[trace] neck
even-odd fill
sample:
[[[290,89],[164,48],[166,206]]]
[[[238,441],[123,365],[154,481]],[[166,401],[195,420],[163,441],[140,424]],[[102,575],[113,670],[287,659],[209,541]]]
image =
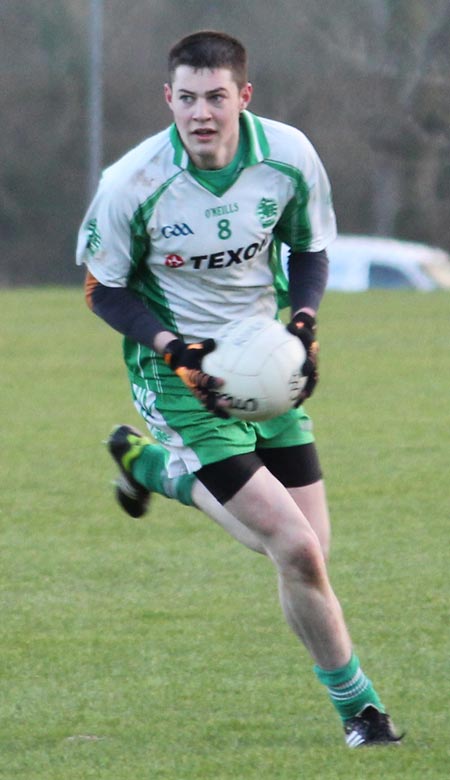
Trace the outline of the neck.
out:
[[[192,163],[200,170],[218,170],[224,168],[230,164],[234,158],[237,152],[239,144],[239,134],[232,146],[214,153],[196,154],[190,155]]]

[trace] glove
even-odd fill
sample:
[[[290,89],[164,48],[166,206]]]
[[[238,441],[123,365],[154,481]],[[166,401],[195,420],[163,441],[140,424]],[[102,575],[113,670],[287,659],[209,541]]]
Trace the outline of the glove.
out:
[[[302,367],[302,375],[308,378],[298,400],[294,406],[299,407],[304,401],[311,396],[319,379],[318,368],[318,360],[319,344],[316,338],[316,334],[317,326],[315,318],[305,312],[298,312],[292,319],[286,328],[290,333],[298,337],[302,343],[306,351],[306,359]]]
[[[201,364],[203,357],[213,351],[216,345],[215,341],[211,338],[192,344],[187,344],[176,338],[168,343],[163,353],[163,358],[165,362],[183,382],[194,395],[207,409],[220,417],[225,418],[229,416],[224,409],[217,390],[224,382],[220,379],[203,372]]]

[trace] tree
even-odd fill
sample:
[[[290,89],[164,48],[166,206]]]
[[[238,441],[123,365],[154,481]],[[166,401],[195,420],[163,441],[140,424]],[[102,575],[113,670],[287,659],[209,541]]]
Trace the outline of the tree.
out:
[[[255,0],[246,4],[233,0],[220,4],[204,0],[183,4],[178,0],[133,0],[104,2],[104,165],[110,163],[143,138],[167,125],[171,118],[162,98],[168,48],[179,37],[198,28],[224,29],[242,39],[249,49],[252,79],[255,83],[254,110],[300,127],[312,138],[331,176],[340,231],[390,234],[450,246],[448,227],[450,220],[450,8],[447,0],[340,0],[331,6],[327,0]],[[89,0],[2,0],[0,21],[5,32],[0,50],[0,110],[3,122],[3,142],[0,152],[0,284],[58,282],[80,282],[82,274],[73,264],[76,233],[86,206],[88,183],[87,109]]]

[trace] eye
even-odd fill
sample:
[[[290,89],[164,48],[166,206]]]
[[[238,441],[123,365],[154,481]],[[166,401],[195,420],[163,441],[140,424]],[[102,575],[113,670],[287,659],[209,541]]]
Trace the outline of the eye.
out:
[[[180,101],[186,105],[190,105],[193,101],[193,96],[184,94],[186,95],[180,95]]]

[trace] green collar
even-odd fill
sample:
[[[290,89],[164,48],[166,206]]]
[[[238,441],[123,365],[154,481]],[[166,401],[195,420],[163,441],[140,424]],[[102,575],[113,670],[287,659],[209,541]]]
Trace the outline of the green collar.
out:
[[[219,169],[206,170],[197,168],[189,158],[188,169],[193,178],[205,188],[218,197],[221,197],[234,183],[238,179],[243,168],[247,145],[245,135],[241,132],[240,134],[238,148],[234,157],[228,165]]]
[[[260,119],[255,115],[248,111],[244,110],[241,114],[240,121],[240,127],[244,140],[241,163],[241,168],[249,167],[263,161],[270,153],[269,145]],[[170,127],[170,138],[174,151],[174,156],[173,161],[175,165],[184,170],[190,168],[189,161],[189,157],[183,145],[175,124]]]

